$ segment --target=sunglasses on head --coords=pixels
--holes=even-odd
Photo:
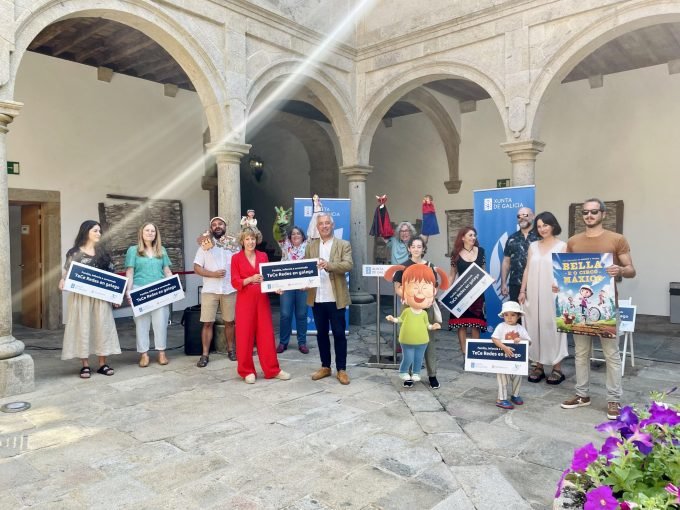
[[[584,216],[589,215],[589,214],[594,216],[600,213],[602,211],[599,209],[595,209],[587,210],[585,209],[581,211],[581,214]]]

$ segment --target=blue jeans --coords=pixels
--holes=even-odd
[[[400,374],[409,373],[410,368],[413,374],[420,374],[425,351],[428,345],[428,343],[416,345],[405,344],[401,343],[402,351],[402,359],[399,370]]]
[[[297,345],[301,346],[306,344],[307,322],[307,303],[306,305],[307,292],[303,290],[287,290],[280,297],[280,345],[288,346],[292,330],[292,321],[293,313],[295,314],[297,337]]]

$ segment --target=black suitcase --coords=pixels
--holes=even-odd
[[[180,324],[184,326],[184,349],[185,355],[196,356],[202,355],[202,347],[201,334],[203,325],[200,321],[201,305],[197,305],[185,308]],[[214,342],[215,336],[213,330],[213,339],[210,348],[210,352],[214,352]]]

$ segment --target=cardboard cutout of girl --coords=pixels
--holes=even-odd
[[[307,236],[308,240],[321,238],[320,237],[317,227],[317,216],[323,211],[323,207],[319,197],[317,194],[314,194],[312,198],[312,211],[313,213],[308,226],[307,231]]]
[[[432,306],[437,292],[437,282],[432,268],[426,264],[414,264],[407,267],[401,265],[391,266],[385,273],[384,278],[391,282],[396,271],[403,271],[402,280],[403,300],[407,305],[397,319],[391,315],[386,316],[387,321],[401,324],[399,336],[399,341],[402,348],[402,359],[399,370],[399,376],[403,381],[404,387],[412,387],[413,383],[421,380],[420,373],[426,348],[429,341],[428,331],[441,329],[441,324],[437,323],[429,324],[426,309]],[[441,268],[434,268],[440,278],[440,287],[446,289],[449,285],[448,276]]]

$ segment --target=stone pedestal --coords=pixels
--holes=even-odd
[[[8,185],[6,166],[6,135],[8,131],[8,126],[18,114],[22,104],[10,101],[0,101],[0,248],[0,304],[0,398],[26,392],[32,391],[34,387],[34,371],[33,360],[29,355],[23,354],[24,344],[12,336],[11,283],[9,228]]]
[[[351,325],[357,325],[361,326],[375,324],[377,319],[377,311],[376,302],[371,303],[350,304],[349,319]]]
[[[251,146],[247,144],[226,143],[210,143],[205,146],[215,158],[217,166],[217,185],[218,215],[226,219],[228,223],[227,232],[236,233],[240,231],[241,205],[240,174],[240,166],[241,158],[249,152]]]
[[[32,357],[26,354],[22,354],[11,358],[0,360],[0,397],[5,397],[34,391],[34,363]]]
[[[501,146],[511,159],[512,169],[512,186],[531,185],[535,183],[535,163],[538,153],[542,152],[546,144],[537,140],[524,140],[522,141],[502,143]]]
[[[349,187],[351,231],[350,240],[352,246],[353,268],[350,273],[350,295],[353,305],[369,304],[374,308],[374,298],[366,291],[364,278],[362,274],[362,266],[367,263],[366,197],[365,192],[366,177],[372,171],[372,167],[361,165],[341,167],[341,172],[347,176]],[[358,320],[371,312],[363,313],[355,312],[354,317]],[[352,313],[350,310],[350,323],[360,325],[365,323],[357,323],[352,321]]]

